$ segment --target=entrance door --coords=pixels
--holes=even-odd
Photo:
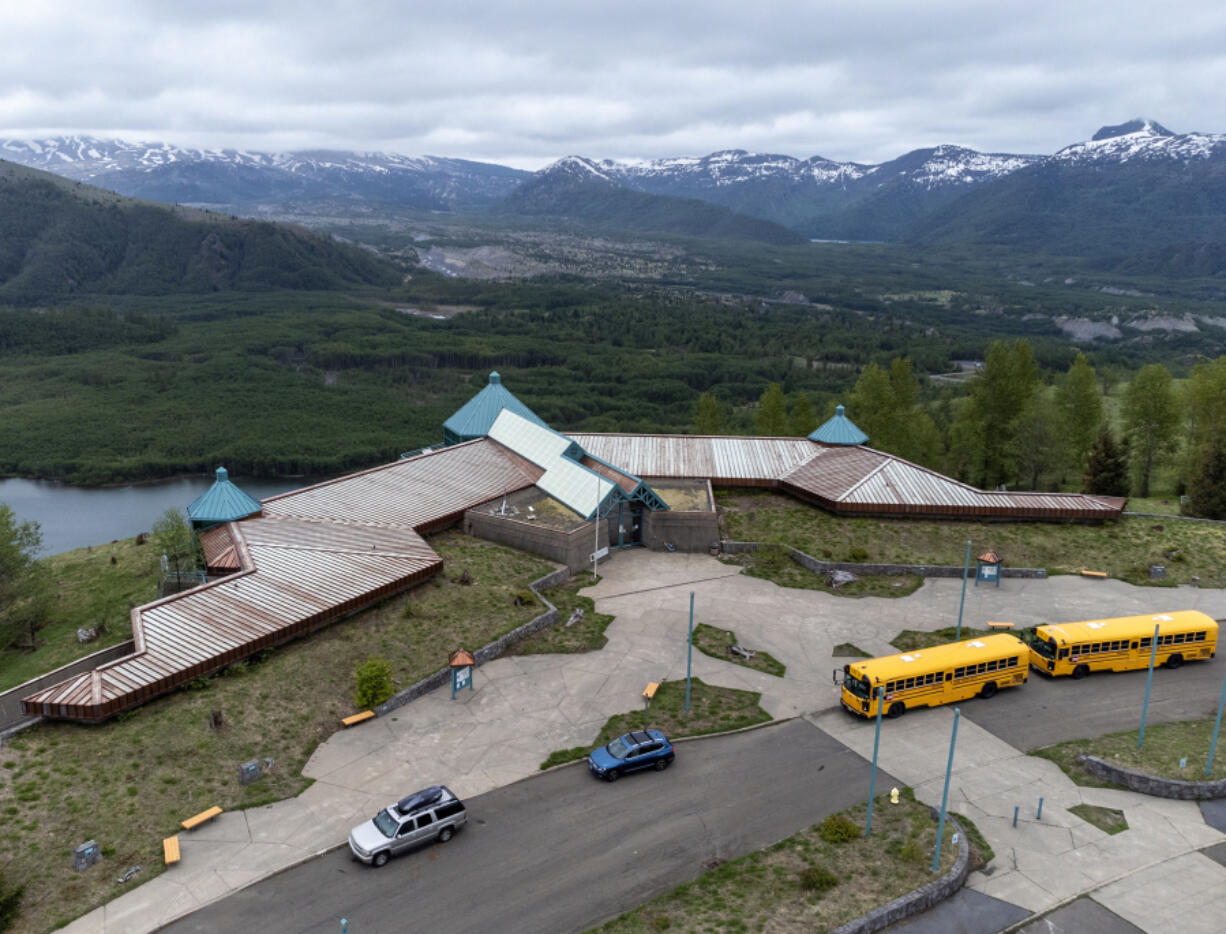
[[[642,504],[638,502],[629,503],[619,502],[611,510],[608,517],[608,540],[611,548],[642,544]]]

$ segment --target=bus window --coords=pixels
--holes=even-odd
[[[1065,648],[1059,650],[1059,659],[1067,659],[1069,656],[1069,649]]]

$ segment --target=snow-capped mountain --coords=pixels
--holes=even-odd
[[[506,196],[528,173],[501,166],[454,159],[379,153],[309,151],[286,153],[265,153],[231,149],[191,149],[163,143],[104,140],[85,135],[34,140],[0,139],[0,157],[137,197],[184,203],[239,206],[263,202],[350,200],[429,210],[469,210],[484,207]]]
[[[1123,164],[1131,161],[1158,160],[1187,162],[1191,160],[1208,158],[1226,152],[1226,135],[1196,133],[1176,134],[1154,121],[1139,118],[1123,124],[1101,128],[1091,140],[1064,147],[1050,158],[1055,161],[1071,164],[1112,163]]]

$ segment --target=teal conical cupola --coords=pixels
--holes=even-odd
[[[844,406],[840,404],[836,408],[836,414],[815,430],[808,436],[809,440],[825,444],[852,446],[868,443],[869,437],[862,431],[849,419],[844,414]]]
[[[226,522],[238,520],[261,512],[262,508],[261,503],[243,491],[229,480],[227,468],[217,467],[215,483],[186,508],[194,528],[200,529]]]
[[[543,427],[549,426],[502,385],[500,375],[496,371],[490,373],[488,384],[463,406],[444,422],[444,443],[449,445],[487,436],[491,427],[504,408]]]

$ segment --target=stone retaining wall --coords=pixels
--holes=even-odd
[[[964,883],[969,870],[969,848],[967,837],[956,820],[948,818],[958,836],[958,854],[954,864],[949,871],[940,877],[834,930],[831,934],[868,934],[882,929],[912,915],[927,910],[955,893]]]
[[[17,724],[28,725],[39,718],[32,719],[22,709],[21,698],[36,693],[61,681],[133,653],[135,644],[130,640],[97,651],[48,673],[35,678],[0,694],[0,733]]]
[[[1076,758],[1091,775],[1138,792],[1154,796],[1183,800],[1202,800],[1226,797],[1226,779],[1211,781],[1187,781],[1164,778],[1134,771],[1103,760],[1091,755],[1083,755]]]
[[[834,570],[841,570],[866,576],[914,574],[926,577],[962,578],[964,571],[963,567],[955,566],[901,565],[826,561],[814,558],[795,548],[788,548],[793,560],[816,573],[824,574]],[[1001,577],[1042,579],[1046,578],[1046,570],[1042,568],[1001,568]],[[721,551],[732,554],[741,553],[752,553],[760,548],[763,543],[722,541],[720,545]]]
[[[498,657],[512,644],[531,634],[559,622],[558,609],[540,593],[568,580],[572,573],[570,568],[564,567],[532,582],[529,587],[547,608],[545,612],[472,653],[478,666]],[[448,684],[451,676],[450,669],[445,667],[420,680],[373,709],[377,718],[407,704],[421,696]]]

